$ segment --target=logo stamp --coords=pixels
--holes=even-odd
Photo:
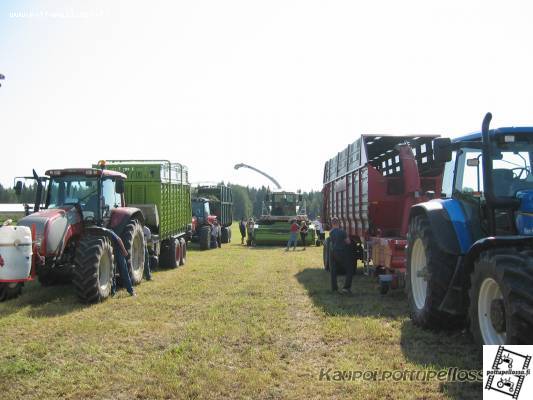
[[[484,399],[519,399],[521,393],[525,393],[523,398],[530,398],[533,393],[533,378],[529,378],[532,382],[528,382],[527,390],[523,390],[525,382],[531,373],[529,368],[533,352],[533,346],[483,346],[484,356],[484,368],[486,376],[486,381],[484,387]]]

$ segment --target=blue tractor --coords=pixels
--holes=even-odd
[[[489,112],[482,123],[482,131],[454,139],[440,138],[434,140],[434,160],[445,164],[441,198],[417,204],[410,211],[408,236],[406,288],[413,322],[425,328],[440,329],[467,324],[475,341],[480,344],[533,344],[533,176],[531,167],[533,162],[533,127],[519,127],[488,129],[492,117]]]

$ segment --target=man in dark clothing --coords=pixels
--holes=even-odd
[[[346,273],[344,286],[340,293],[351,294],[351,289],[354,266],[349,262],[351,249],[350,244],[350,239],[344,230],[340,228],[339,221],[336,217],[331,220],[332,225],[332,229],[330,232],[330,248],[332,253],[330,269],[331,279],[331,287],[332,291],[338,291],[337,272],[340,267],[344,267],[345,273]]]
[[[151,266],[149,250],[148,249],[148,245],[152,238],[150,229],[146,226],[143,227],[143,231],[145,242],[145,253],[144,272],[144,276],[147,281],[153,280],[152,279]]]
[[[114,255],[116,260],[122,285],[128,292],[132,296],[137,296],[133,288],[129,272],[126,258],[128,254],[121,240],[115,232],[108,230],[109,234],[114,243]],[[114,274],[113,275],[111,292],[113,296],[116,292],[116,280]]]
[[[242,218],[239,224],[239,228],[241,235],[241,244],[244,244],[244,241],[246,237],[246,222],[244,218]]]

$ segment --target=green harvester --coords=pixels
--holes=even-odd
[[[299,223],[306,222],[308,227],[308,233],[306,239],[306,245],[311,245],[316,243],[316,230],[313,224],[309,220],[306,211],[306,206],[305,201],[300,193],[278,190],[267,194],[263,203],[261,217],[256,221],[252,237],[247,239],[249,244],[253,243],[256,245],[286,245],[289,237],[291,223],[294,219]],[[301,246],[301,239],[298,235],[298,242]]]

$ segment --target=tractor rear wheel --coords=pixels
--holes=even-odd
[[[21,283],[0,283],[0,302],[18,297],[21,293],[23,284]]]
[[[75,267],[72,281],[79,299],[83,302],[88,303],[96,303],[102,301],[110,295],[114,270],[114,262],[113,247],[108,237],[88,235],[80,239],[75,257]]]
[[[210,249],[211,230],[210,226],[202,226],[200,229],[199,239],[200,247],[201,250],[206,250]]]
[[[482,345],[525,344],[531,344],[531,332],[533,332],[533,294],[530,290],[533,286],[533,251],[520,251],[517,247],[491,250],[483,252],[476,263],[471,278],[469,314],[470,330],[476,342]]]
[[[181,256],[179,261],[179,265],[182,266],[186,264],[187,246],[185,239],[181,238],[179,240],[179,244],[181,248]]]
[[[445,295],[453,275],[457,257],[441,251],[436,241],[427,217],[423,214],[413,218],[409,226],[407,256],[406,288],[410,310],[411,318],[415,324],[424,328],[434,329],[441,328],[451,328],[457,326],[462,319],[456,316],[443,312],[438,309]]]
[[[173,237],[163,241],[161,248],[161,253],[159,262],[159,266],[166,268],[175,268],[179,266],[181,250],[179,247],[179,240]]]
[[[227,227],[222,227],[221,232],[221,243],[225,244],[228,243],[229,243],[229,232]]]
[[[127,259],[129,271],[132,283],[134,285],[140,284],[143,278],[145,255],[145,246],[143,229],[141,223],[137,220],[131,220],[126,226],[122,234],[122,238],[125,248],[128,253]]]

